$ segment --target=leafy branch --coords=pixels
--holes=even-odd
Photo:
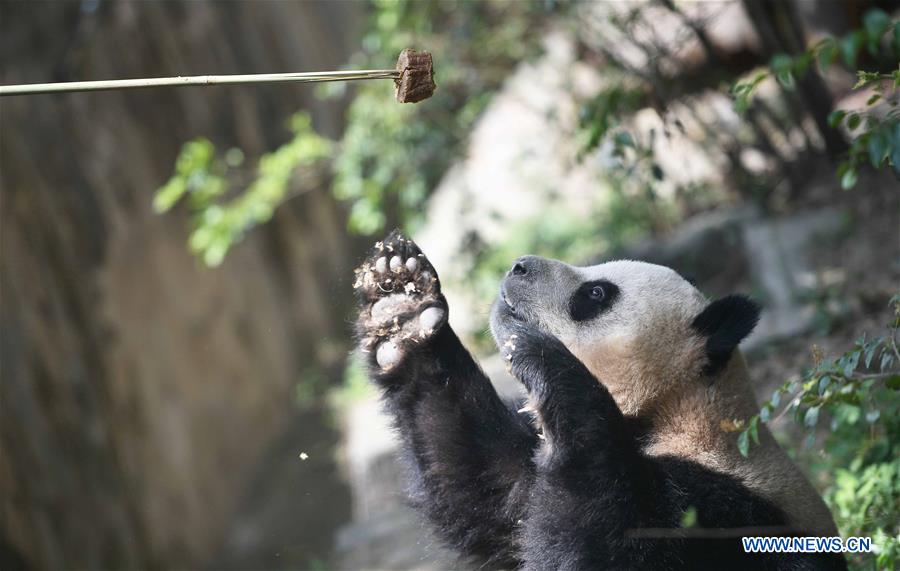
[[[223,157],[217,157],[214,145],[207,139],[198,139],[185,144],[177,157],[174,176],[155,194],[153,205],[157,212],[166,212],[184,199],[188,204],[192,218],[189,248],[209,266],[218,266],[231,246],[240,240],[248,229],[270,219],[276,207],[292,196],[288,192],[292,182],[307,189],[317,188],[318,178],[315,174],[316,167],[332,154],[333,143],[317,134],[312,127],[310,117],[305,113],[297,113],[289,120],[294,136],[290,141],[273,152],[260,157],[254,180],[243,190],[236,190],[237,177],[232,176],[243,164],[243,153],[235,148],[227,152]],[[298,184],[305,176],[307,184]]]
[[[857,340],[852,349],[836,359],[825,360],[817,346],[813,348],[814,367],[797,379],[788,380],[775,391],[770,399],[762,405],[760,412],[746,421],[737,442],[741,455],[748,456],[751,441],[759,444],[758,427],[760,422],[769,423],[791,412],[797,421],[811,429],[816,427],[822,409],[833,409],[843,404],[868,408],[864,418],[870,423],[876,423],[882,414],[870,395],[877,382],[882,384],[887,388],[894,391],[900,390],[900,369],[891,368],[900,364],[897,337],[900,326],[900,292],[890,300],[895,312],[895,320],[890,325],[888,335],[867,341],[864,336]],[[782,402],[788,403],[778,412]]]
[[[885,336],[867,340],[864,336],[857,340],[852,349],[835,359],[824,359],[818,347],[813,350],[813,367],[798,378],[787,381],[763,404],[759,413],[744,421],[734,421],[734,429],[741,430],[737,442],[741,454],[748,456],[752,443],[759,443],[759,424],[772,422],[788,414],[808,429],[807,448],[815,441],[817,426],[825,416],[831,418],[824,448],[809,461],[821,464],[813,470],[828,481],[823,494],[844,534],[872,537],[875,548],[875,564],[878,569],[893,569],[900,556],[900,522],[896,517],[900,504],[900,379],[898,339],[900,335],[900,292],[890,300],[893,316]]]
[[[897,91],[900,86],[900,66],[889,74],[862,70],[856,70],[858,80],[853,89],[870,89],[874,92],[868,99],[864,109],[850,111],[837,109],[829,115],[828,122],[832,128],[844,128],[851,138],[850,149],[838,167],[838,176],[844,189],[856,186],[859,167],[868,162],[876,169],[889,165],[900,179],[900,113]],[[863,16],[863,27],[840,38],[827,37],[797,55],[778,54],[774,56],[765,70],[756,72],[749,78],[735,83],[731,90],[735,108],[742,115],[748,110],[759,87],[767,78],[774,77],[783,88],[791,90],[795,89],[796,78],[804,76],[814,64],[822,72],[826,72],[840,59],[847,68],[853,71],[864,49],[874,58],[879,55],[886,36],[890,37],[888,51],[894,59],[900,58],[900,22],[894,21],[883,10],[871,9]],[[873,109],[885,103],[889,108],[886,112]]]

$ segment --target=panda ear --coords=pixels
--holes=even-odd
[[[713,374],[724,368],[738,344],[751,333],[759,319],[761,309],[759,305],[748,297],[741,295],[729,295],[711,303],[692,321],[692,328],[706,338],[706,350],[709,361],[704,372],[708,374]]]

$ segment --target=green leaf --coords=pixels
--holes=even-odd
[[[734,98],[734,109],[738,114],[743,115],[750,107],[751,98],[753,97],[753,91],[770,75],[764,71],[757,74],[748,81],[740,81],[734,84],[731,89],[731,94]]]
[[[809,428],[814,428],[818,422],[820,407],[818,406],[808,408],[804,416],[803,424]]]
[[[826,392],[830,385],[832,379],[827,375],[823,375],[819,380],[817,390],[818,395],[822,395]]]
[[[877,72],[870,72],[862,70],[857,70],[857,81],[853,88],[854,89],[858,89],[862,88],[871,83],[879,82],[881,79],[881,74]]]
[[[818,64],[822,71],[827,71],[835,60],[839,52],[838,46],[836,42],[833,38],[827,38],[822,40],[817,47],[816,54]]]
[[[747,457],[749,450],[749,435],[748,431],[742,431],[737,440],[737,445],[740,452],[742,456]]]
[[[860,353],[858,351],[854,351],[846,354],[846,360],[843,366],[843,372],[844,376],[848,377],[852,376],[858,367],[860,357]]]
[[[770,400],[770,402],[773,408],[777,408],[779,406],[781,397],[781,391],[779,390],[775,390],[777,391],[774,391]]]
[[[795,59],[786,54],[777,54],[772,59],[770,63],[770,67],[778,82],[787,89],[793,89],[794,85],[794,77]]]
[[[893,353],[889,351],[883,351],[881,357],[879,367],[879,371],[886,371],[891,365],[893,363],[894,357]]]
[[[689,506],[683,513],[681,519],[681,528],[692,528],[697,525],[698,517],[697,510],[695,506]]]
[[[889,15],[882,10],[874,8],[865,13],[863,17],[863,26],[870,42],[877,43],[888,29],[891,25],[891,19]]]
[[[795,86],[795,81],[793,73],[790,71],[785,71],[787,72],[782,72],[775,75],[777,80],[784,88],[789,90],[793,90]]]
[[[615,134],[614,139],[614,143],[619,146],[631,148],[635,148],[635,144],[633,138],[630,133],[626,132],[620,132]]]
[[[156,192],[153,201],[153,210],[158,213],[163,213],[171,209],[178,200],[184,195],[187,190],[187,185],[184,178],[179,176],[175,176]]]
[[[871,132],[867,142],[867,149],[870,162],[874,168],[879,168],[886,159],[891,151],[890,142],[888,139],[887,134],[880,130]]]
[[[807,51],[795,57],[793,63],[792,70],[793,74],[803,77],[807,71],[813,60],[813,54]]]
[[[863,32],[859,31],[855,31],[840,41],[840,49],[843,60],[847,67],[852,69],[856,67],[856,63],[859,51],[864,41]]]
[[[865,349],[864,360],[865,366],[867,369],[870,368],[874,355],[879,346],[879,342],[873,342]]]
[[[811,449],[815,443],[816,437],[816,433],[814,432],[810,432],[804,441],[804,447],[807,449]]]
[[[833,419],[836,425],[855,425],[858,421],[862,412],[858,406],[847,404],[841,404],[834,410]]]
[[[779,53],[774,56],[770,62],[770,67],[774,73],[779,73],[792,70],[794,64],[794,60],[790,55],[783,53]]]
[[[861,123],[861,118],[859,114],[853,113],[848,116],[847,121],[847,126],[849,130],[855,130]]]
[[[885,378],[885,384],[889,389],[896,390],[900,390],[900,374]]]
[[[880,417],[880,410],[875,409],[866,413],[865,417],[867,422],[870,424],[877,422]]]
[[[827,121],[830,127],[837,128],[846,116],[848,112],[839,109],[831,112],[828,116]]]
[[[851,166],[849,166],[844,173],[841,178],[841,186],[844,190],[848,190],[852,188],[856,185],[858,178],[858,174],[855,168]]]

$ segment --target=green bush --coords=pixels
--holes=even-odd
[[[900,352],[897,339],[900,328],[900,293],[891,300],[894,316],[885,336],[869,340],[861,337],[849,351],[835,359],[825,359],[815,350],[813,366],[798,378],[787,381],[762,406],[760,413],[739,424],[743,429],[737,439],[742,455],[752,454],[751,443],[758,443],[758,426],[788,413],[808,430],[805,447],[791,446],[799,457],[806,457],[843,536],[863,536],[873,538],[874,556],[853,555],[850,562],[857,568],[894,569],[900,558],[900,367]],[[829,424],[822,437],[824,446],[819,454],[806,454],[819,436],[816,430],[822,420],[828,420]]]

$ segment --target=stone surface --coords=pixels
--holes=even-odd
[[[3,499],[0,551],[16,554],[31,569],[203,568],[218,553],[216,568],[228,567],[232,553],[248,568],[307,567],[309,555],[327,554],[336,522],[294,486],[274,502],[294,507],[290,528],[268,528],[273,519],[259,518],[274,501],[262,485],[253,487],[263,463],[278,474],[298,456],[276,460],[266,454],[296,422],[295,387],[313,364],[339,370],[350,340],[343,317],[351,299],[349,276],[355,259],[343,211],[326,192],[308,192],[279,209],[269,223],[247,236],[217,270],[204,269],[186,250],[189,214],[182,206],[162,217],[151,210],[153,192],[169,178],[181,144],[196,137],[207,136],[221,149],[239,145],[251,158],[272,150],[290,135],[282,120],[303,106],[311,111],[318,127],[333,137],[341,131],[342,106],[318,102],[311,87],[284,85],[128,91],[11,98],[0,100],[0,290],[0,378],[0,495]],[[0,10],[0,84],[186,74],[338,68],[358,44],[352,28],[358,5],[337,3],[196,4],[58,3],[5,3]],[[297,469],[314,473],[337,518],[350,509],[331,454],[314,455]],[[306,432],[334,442],[322,415],[310,415]],[[302,536],[303,553],[274,557],[280,546]]]

